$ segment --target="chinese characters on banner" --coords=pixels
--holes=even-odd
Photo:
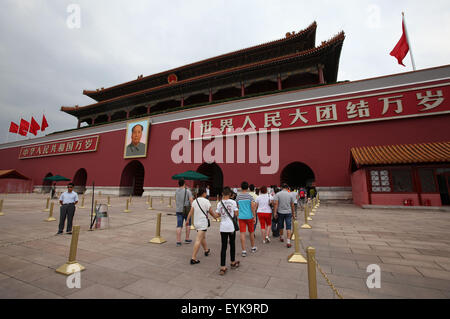
[[[52,142],[32,145],[28,146],[21,147],[19,155],[19,159],[24,159],[40,157],[62,155],[70,154],[96,151],[98,146],[99,136],[88,136],[90,137],[85,137]]]
[[[419,88],[407,89],[373,94],[359,95],[353,97],[333,98],[318,102],[307,102],[291,103],[257,110],[195,120],[190,121],[190,139],[211,137],[214,131],[220,130],[222,135],[232,134],[239,129],[245,130],[252,129],[257,131],[263,129],[269,130],[274,129],[284,130],[308,128],[335,125],[344,125],[365,122],[439,114],[450,113],[450,104],[448,100],[450,96],[450,82]]]

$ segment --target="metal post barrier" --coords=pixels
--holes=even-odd
[[[126,209],[122,212],[126,213],[130,213],[131,211],[129,209],[129,199],[127,199],[126,204]]]
[[[4,214],[2,210],[3,208],[3,201],[5,200],[1,199],[0,202],[0,216],[3,216]]]
[[[151,210],[153,210],[152,203],[152,198],[153,197],[149,196],[149,207],[146,209]]]
[[[311,216],[312,208],[312,200],[309,205],[308,214],[307,220],[310,221],[312,221],[312,218],[309,216]]]
[[[300,251],[300,245],[299,241],[300,239],[298,233],[298,221],[294,221],[295,244],[295,252],[288,256],[288,262],[293,263],[305,263],[307,262],[305,258],[302,255]]]
[[[157,216],[156,232],[156,236],[148,242],[151,242],[149,243],[161,244],[167,241],[161,237],[160,230],[161,232],[161,213],[158,213]]]
[[[308,207],[309,206],[305,205],[304,212],[304,217],[305,223],[300,227],[303,229],[309,229],[313,228],[308,224]]]
[[[46,203],[46,209],[45,207],[44,212],[49,212],[49,207],[50,199],[48,196]]]
[[[110,207],[111,207],[110,200],[110,196],[108,196],[107,199],[107,206]]]
[[[191,220],[190,224],[191,222],[190,230],[195,230],[195,227],[193,223],[193,216],[191,216],[190,220]]]
[[[70,248],[69,258],[68,262],[56,269],[56,272],[66,275],[69,275],[73,273],[77,270],[82,272],[85,268],[77,262],[76,261],[77,248],[80,230],[80,226],[73,226],[73,231]]]
[[[56,221],[56,217],[55,219],[53,216],[54,203],[52,202],[50,206],[49,215],[49,217],[43,221],[51,222],[49,221]]]
[[[172,197],[169,197],[169,204],[166,206],[169,208],[173,208],[172,203]]]
[[[85,197],[83,193],[82,198],[82,202],[80,207],[77,208],[84,209],[85,208],[84,203]]]
[[[148,195],[147,198],[146,204],[149,205],[150,203],[150,195]]]
[[[308,247],[307,250],[308,273],[309,295],[310,299],[316,299],[318,298],[317,293],[317,281],[316,274],[315,253],[315,248],[311,247]]]

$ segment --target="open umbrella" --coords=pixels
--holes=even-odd
[[[67,178],[59,175],[55,175],[53,176],[52,176],[44,178],[44,180],[55,181],[55,182],[58,181],[69,181],[71,180]]]
[[[209,178],[209,177],[200,173],[190,170],[179,174],[177,174],[172,176],[172,179],[178,180],[182,179],[187,180],[208,180]]]

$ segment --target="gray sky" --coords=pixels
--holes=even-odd
[[[77,119],[60,111],[60,106],[87,105],[95,102],[82,94],[82,90],[111,86],[135,79],[141,74],[145,76],[236,50],[282,38],[288,32],[302,30],[315,20],[317,24],[316,46],[343,30],[346,34],[340,61],[338,80],[356,80],[412,70],[409,54],[404,61],[405,67],[400,66],[389,54],[401,36],[401,12],[404,11],[417,69],[450,64],[450,2],[446,0],[371,1],[359,0],[338,1],[228,0],[172,0],[168,1],[138,0],[129,1],[109,0],[0,0],[2,7],[0,14],[0,116],[0,142],[28,139],[31,134],[26,137],[8,133],[10,121],[19,122],[21,117],[29,121],[33,115],[40,124],[44,112],[50,127],[37,135],[76,127]],[[66,22],[72,13],[67,11],[69,4],[80,4],[80,28],[69,28]]]

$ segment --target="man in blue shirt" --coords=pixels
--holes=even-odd
[[[254,199],[248,192],[249,184],[244,181],[241,185],[242,192],[237,195],[236,200],[239,210],[238,216],[239,222],[240,234],[240,238],[242,250],[242,256],[245,258],[247,254],[245,244],[246,240],[245,237],[247,225],[250,236],[251,246],[252,246],[251,250],[254,254],[257,250],[255,243],[254,227],[256,220],[256,204]]]
[[[58,235],[62,234],[63,232],[66,216],[68,220],[66,232],[68,234],[72,234],[72,224],[75,211],[75,206],[78,202],[78,197],[77,193],[73,191],[74,184],[69,182],[68,187],[68,191],[61,194],[59,201],[61,205],[60,210],[60,219],[59,228],[57,234]]]

